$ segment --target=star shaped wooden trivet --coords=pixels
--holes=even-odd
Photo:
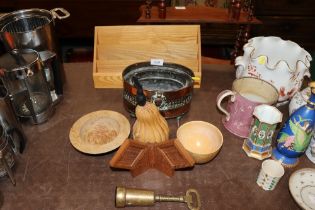
[[[168,176],[172,176],[175,169],[179,169],[186,168],[194,166],[194,161],[190,154],[187,152],[178,140],[168,140],[162,143],[151,144],[147,144],[134,140],[127,139],[124,142],[111,160],[109,165],[114,168],[125,169],[129,170],[134,177],[152,168],[156,169],[162,172]]]

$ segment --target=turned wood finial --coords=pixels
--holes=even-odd
[[[243,3],[243,7],[242,5],[243,11],[247,13],[247,19],[248,21],[252,21],[253,19],[254,4],[254,0],[244,0]]]
[[[239,20],[241,12],[241,1],[239,0],[231,0],[228,8],[228,17],[230,21],[235,21]]]
[[[166,18],[166,5],[165,0],[160,0],[159,7],[159,18],[164,19]]]
[[[244,0],[243,3],[243,4],[242,8],[244,12],[248,12],[250,5],[251,0]]]
[[[232,13],[233,13],[233,20],[239,20],[241,11],[241,1],[239,0],[237,1],[236,1],[235,5],[234,5]]]
[[[250,37],[250,26],[249,24],[247,25],[241,25],[239,31],[237,35],[236,40],[234,47],[234,49],[231,55],[231,64],[234,64],[235,58],[243,53],[243,49],[242,49],[244,44],[248,42],[248,40]]]
[[[242,25],[241,25],[238,34],[237,32],[236,41],[234,47],[234,49],[231,55],[231,64],[234,64],[235,60],[235,59],[240,53],[242,45],[242,42],[244,30],[244,26]]]
[[[152,1],[150,0],[146,0],[145,4],[146,2],[145,13],[145,18],[150,19],[151,17],[151,11],[152,5],[151,7]]]
[[[249,9],[248,12],[248,16],[247,17],[248,21],[252,21],[253,19],[254,14],[253,13],[254,9],[254,5],[252,4]]]
[[[250,34],[250,26],[248,25],[246,25],[243,33],[241,46],[243,46],[246,42],[247,44]]]

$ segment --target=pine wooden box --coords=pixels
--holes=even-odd
[[[201,77],[201,50],[200,29],[200,25],[141,25],[137,26],[99,26],[95,27],[93,69],[94,88],[123,88],[122,73],[126,67],[132,64],[140,62],[149,61],[152,59],[162,59],[166,62],[181,64],[193,70],[195,77],[199,77],[200,81],[195,84],[195,87],[200,87]]]

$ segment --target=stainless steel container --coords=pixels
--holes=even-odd
[[[5,54],[0,57],[0,64],[2,68],[0,73],[4,86],[8,90],[15,112],[16,116],[22,119],[30,119],[32,123],[37,124],[47,121],[53,111],[52,101],[48,83],[45,78],[44,65],[36,51],[31,49],[17,49],[12,51],[9,53]]]
[[[5,48],[9,51],[16,49],[33,49],[39,52],[42,61],[50,60],[51,65],[45,70],[46,74],[51,76],[52,83],[51,90],[52,97],[57,99],[61,97],[63,93],[63,66],[58,51],[59,51],[54,27],[56,18],[60,19],[64,19],[70,16],[69,12],[62,8],[56,8],[49,11],[48,10],[33,8],[35,9],[28,9],[15,11],[4,15],[0,17],[0,37],[4,44]]]

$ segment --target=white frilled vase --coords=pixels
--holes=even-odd
[[[249,40],[243,47],[244,55],[237,57],[235,61],[236,71],[236,78],[247,77],[255,77],[267,81],[276,87],[279,93],[278,105],[287,102],[288,102],[295,93],[300,90],[304,77],[310,77],[310,62],[312,59],[311,55],[304,49],[300,47],[297,43],[279,38],[279,37],[270,36],[268,37],[256,37]]]

